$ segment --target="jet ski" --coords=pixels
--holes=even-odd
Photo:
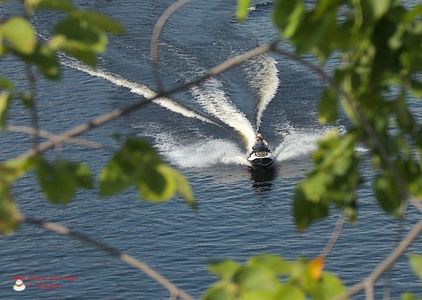
[[[253,169],[260,169],[272,167],[272,165],[275,159],[268,147],[268,143],[263,139],[262,135],[258,133],[257,136],[257,140],[255,144],[252,148],[252,150],[247,159],[250,162]]]

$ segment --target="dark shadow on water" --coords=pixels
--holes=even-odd
[[[271,191],[272,187],[272,182],[276,176],[276,169],[275,167],[271,167],[269,168],[257,169],[249,168],[250,174],[251,176],[252,186],[255,190],[258,193]]]

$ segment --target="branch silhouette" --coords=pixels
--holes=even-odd
[[[193,0],[178,0],[171,5],[165,10],[156,23],[154,27],[153,32],[151,39],[151,44],[150,49],[151,60],[157,83],[159,91],[162,91],[162,86],[163,86],[161,78],[159,71],[158,62],[158,58],[159,54],[158,49],[158,45],[160,36],[166,22],[176,11]]]
[[[132,256],[112,246],[97,240],[89,236],[58,223],[46,221],[26,216],[22,216],[20,222],[35,225],[48,231],[62,235],[71,237],[94,246],[104,252],[141,271],[165,288],[169,291],[171,299],[175,299],[179,298],[185,300],[191,300],[193,299],[189,294],[178,288],[169,280],[146,264],[138,260]]]
[[[388,257],[381,262],[370,274],[370,275],[360,282],[356,284],[347,290],[345,294],[344,294],[333,299],[338,300],[345,300],[358,293],[363,290],[365,290],[368,299],[373,299],[373,286],[378,280],[385,271],[392,267],[397,260],[407,249],[411,244],[418,236],[422,231],[422,219],[420,219],[414,226],[410,232],[406,235],[398,245],[391,253]]]
[[[36,130],[36,129],[31,127],[19,125],[7,125],[4,130],[8,132],[23,133],[31,135],[36,135],[39,137],[49,140],[54,143],[58,146],[62,143],[56,143],[57,135],[45,130],[40,129]],[[100,143],[84,139],[78,138],[71,138],[64,141],[64,142],[77,145],[80,145],[88,148],[97,149],[105,148],[106,146]]]
[[[325,259],[334,246],[336,242],[340,236],[342,232],[343,227],[345,220],[345,218],[342,214],[337,220],[336,225],[331,235],[329,240],[319,256]]]

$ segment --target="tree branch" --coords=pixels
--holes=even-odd
[[[168,18],[178,10],[193,0],[178,0],[171,5],[165,10],[156,23],[154,27],[152,36],[151,41],[151,61],[153,65],[154,72],[156,79],[158,87],[159,92],[163,91],[162,90],[162,83],[159,71],[158,64],[158,48],[159,38],[163,28]]]
[[[55,141],[58,140],[57,135],[45,130],[39,129],[37,130],[31,127],[16,125],[9,125],[3,130],[10,132],[21,133],[25,133],[31,135],[38,135],[38,136],[49,140],[57,145],[61,144]],[[68,143],[73,144],[84,146],[90,148],[96,149],[100,149],[105,147],[105,145],[95,142],[84,139],[78,138],[71,138],[64,141]]]
[[[36,96],[36,78],[32,70],[32,67],[28,64],[27,63],[25,67],[26,69],[26,75],[29,86],[30,94],[30,111],[31,123],[35,133],[32,136],[32,145],[33,149],[36,149],[39,142],[38,139],[40,135],[39,131],[38,112],[38,108]]]
[[[411,199],[410,202],[411,204],[421,212],[422,212],[422,202],[416,199]]]
[[[363,280],[350,288],[342,295],[333,299],[338,300],[345,300],[358,293],[363,290],[367,291],[367,292],[372,290],[374,285],[378,280],[382,274],[394,265],[397,260],[407,249],[411,244],[418,236],[422,231],[422,220],[421,218],[412,229],[387,258],[380,263],[371,273],[368,277]]]
[[[340,235],[341,234],[345,219],[344,216],[340,215],[336,223],[336,225],[329,240],[319,256],[325,259],[326,258],[338,239]]]
[[[192,300],[192,297],[182,290],[176,287],[173,283],[146,264],[127,254],[103,242],[97,240],[82,233],[75,231],[70,228],[57,223],[45,221],[22,215],[21,222],[35,225],[48,231],[62,235],[71,237],[90,244],[112,256],[116,257],[125,263],[141,271],[168,290],[172,299],[176,299],[179,298],[185,300]]]
[[[62,133],[57,135],[56,143],[65,141],[109,122],[139,109],[145,106],[153,100],[179,92],[201,83],[210,78],[218,75],[223,72],[233,68],[250,59],[259,55],[269,52],[275,46],[277,42],[272,42],[252,49],[242,54],[230,58],[213,68],[203,75],[191,81],[168,90],[169,91],[159,92],[153,97],[139,101],[123,108],[116,109],[108,113],[102,115],[87,122],[74,127]],[[53,148],[55,143],[48,141],[38,145],[36,149],[29,149],[18,157],[20,159],[28,158],[38,153],[42,153]]]

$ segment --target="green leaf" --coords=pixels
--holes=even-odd
[[[218,283],[214,285],[207,290],[205,294],[202,298],[204,300],[234,300],[238,299],[235,296],[237,288],[234,284],[227,282],[218,282]]]
[[[14,89],[15,87],[14,83],[7,79],[7,78],[0,76],[0,89],[8,90],[10,91]]]
[[[421,82],[417,80],[410,80],[411,86],[411,90],[414,96],[418,98],[422,98],[422,82]]]
[[[117,153],[113,158],[107,165],[105,168],[103,168],[99,175],[99,179],[100,195],[105,196],[110,196],[121,192],[126,189],[133,184],[133,174],[125,171],[125,167],[118,156],[117,157]]]
[[[246,291],[242,292],[239,298],[243,300],[274,300],[274,298],[276,294],[274,291],[270,291],[254,290],[249,290],[251,291]]]
[[[327,187],[329,186],[333,179],[332,175],[328,172],[321,171],[312,174],[307,177],[301,184],[301,188],[306,198],[311,202],[318,203],[327,191]]]
[[[3,182],[0,182],[0,233],[8,235],[12,233],[16,229],[19,224],[21,217],[13,199],[10,192],[10,186]]]
[[[63,11],[68,13],[74,10],[75,9],[72,3],[72,1],[68,0],[25,0],[25,7],[27,11],[31,14],[34,10],[56,10]]]
[[[292,37],[296,32],[298,28],[301,23],[304,13],[304,4],[302,0],[298,1],[277,1],[276,8],[274,12],[273,18],[276,25],[282,30],[283,34],[286,38]]]
[[[282,257],[274,255],[268,255],[262,254],[264,255],[259,255],[251,258],[248,264],[251,266],[257,266],[267,268],[280,275],[286,275],[290,273],[291,271],[291,263],[282,258]]]
[[[60,76],[60,65],[56,56],[55,51],[57,50],[50,49],[50,47],[43,44],[38,46],[35,51],[31,55],[27,56],[21,56],[26,62],[37,65],[38,68],[43,75],[50,79],[58,79]]]
[[[404,17],[404,19],[406,22],[410,22],[414,19],[422,15],[422,5],[420,4],[418,5],[417,5],[407,12],[406,13]]]
[[[0,30],[3,34],[3,36],[9,43],[12,48],[18,52],[24,54],[31,54],[34,50],[36,46],[36,38],[34,29],[30,23],[25,19],[21,17],[12,17],[5,22],[0,26]]]
[[[173,169],[163,164],[159,164],[155,166],[146,166],[145,169],[140,172],[138,177],[137,186],[139,190],[143,197],[153,202],[159,202],[166,201],[173,197],[176,191],[176,182]]]
[[[164,164],[151,146],[147,143],[139,139],[129,138],[123,146],[113,157],[101,172],[99,176],[100,188],[100,194],[103,196],[110,196],[126,189],[132,185],[136,186],[142,197],[149,201],[156,202],[167,201],[178,191],[189,205],[194,206],[194,199],[189,185],[184,177],[178,172],[172,168]]]
[[[312,222],[325,217],[328,216],[328,205],[323,202],[314,203],[307,200],[302,189],[297,187],[294,197],[293,208],[293,214],[297,227],[302,230],[308,227]]]
[[[87,189],[92,189],[94,186],[89,167],[85,164],[79,163],[80,164],[75,164],[74,163],[72,172],[75,179],[77,185],[82,188]]]
[[[91,25],[96,27],[99,29],[115,34],[121,34],[125,32],[125,30],[123,26],[119,23],[115,21],[107,16],[101,13],[94,11],[80,11],[73,13],[79,18],[87,22]]]
[[[406,293],[402,294],[400,299],[403,300],[417,300],[415,296],[413,294],[409,293]]]
[[[395,216],[401,216],[401,203],[400,194],[397,186],[395,182],[389,176],[383,175],[379,175],[375,181],[375,194],[380,205],[386,212]]]
[[[12,159],[0,164],[0,179],[4,182],[12,183],[14,181],[20,177],[21,177],[26,173],[33,168],[37,161],[37,158],[33,157],[29,157],[31,158],[23,159]]]
[[[43,192],[47,198],[47,199],[56,204],[68,204],[76,192],[77,187],[88,188],[92,188],[93,184],[89,170],[87,166],[81,163],[74,163],[61,160],[57,160],[51,164],[45,160],[40,160],[37,165],[36,169],[39,182]]]
[[[237,3],[237,5],[236,16],[239,22],[244,22],[247,17],[249,12],[249,8],[251,1],[252,0],[238,0]]]
[[[391,2],[391,0],[369,0],[368,2],[369,4],[372,8],[375,18],[378,19],[382,17],[388,10],[390,6]]]
[[[232,278],[240,268],[240,265],[236,262],[232,260],[222,260],[224,261],[213,262],[209,264],[208,263],[208,268],[209,272],[216,274],[223,280],[231,280]]]
[[[233,278],[233,282],[239,285],[241,292],[260,291],[276,292],[276,290],[281,286],[274,272],[266,268],[252,266],[250,267],[243,267],[235,274]]]
[[[279,290],[274,298],[274,299],[281,300],[305,300],[305,293],[300,289],[296,286],[292,285],[294,284],[287,283],[282,286]]]
[[[324,91],[321,99],[319,105],[319,120],[321,124],[326,124],[331,122],[335,122],[337,118],[337,93],[335,89],[330,87]]]
[[[409,255],[409,259],[410,265],[411,265],[413,270],[418,276],[422,281],[422,255]]]
[[[103,52],[106,48],[108,41],[105,32],[92,25],[82,18],[74,17],[68,17],[57,24],[54,31],[55,35],[49,43],[50,47],[54,49],[60,49],[90,65],[94,65],[96,63],[95,54]]]
[[[7,114],[11,99],[11,94],[8,92],[0,92],[0,129],[4,129],[6,125],[7,121]]]
[[[176,185],[177,193],[184,199],[187,204],[193,208],[196,208],[196,203],[191,187],[189,183],[183,175],[178,172],[174,171],[173,175],[175,180],[176,180]]]
[[[345,290],[344,286],[339,278],[332,274],[324,272],[321,279],[317,283],[316,287],[311,293],[314,300],[318,300],[333,299],[337,296],[341,295]]]
[[[323,17],[325,13],[335,10],[343,1],[341,0],[320,0],[318,4],[315,8],[315,17],[318,18],[319,18]]]
[[[2,32],[0,27],[0,57],[1,57],[6,54],[7,50],[5,46],[4,47],[3,38]]]
[[[401,95],[397,100],[395,103],[395,109],[399,126],[406,132],[412,132],[415,126],[415,121],[411,113],[410,112],[407,104],[404,95]]]

